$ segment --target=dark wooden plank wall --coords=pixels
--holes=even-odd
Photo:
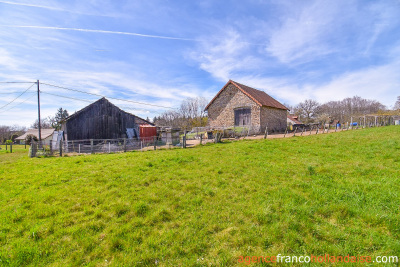
[[[102,139],[111,139],[126,138],[126,128],[133,128],[138,127],[138,124],[148,123],[147,121],[121,110],[105,99],[100,99],[77,113],[76,115],[71,117],[65,124],[64,130],[65,130],[68,140]]]

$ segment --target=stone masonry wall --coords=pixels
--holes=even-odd
[[[251,108],[251,126],[260,126],[260,106],[258,105],[246,95],[241,91],[231,84],[229,84],[214,101],[208,108],[208,118],[209,126],[214,127],[218,127],[222,126],[229,127],[234,125],[234,109],[238,108],[242,108],[246,107]]]
[[[262,107],[261,110],[261,131],[265,131],[265,127],[268,126],[268,131],[283,131],[286,129],[287,125],[287,111],[285,110],[268,107]]]

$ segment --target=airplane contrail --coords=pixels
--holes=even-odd
[[[34,7],[48,9],[62,11],[68,11],[69,13],[69,10],[57,8],[56,7],[44,6],[40,5],[36,5],[24,3],[20,3],[5,1],[0,1],[0,3],[8,4],[13,5],[25,6],[30,7]]]
[[[126,35],[143,37],[150,38],[167,39],[172,40],[191,41],[200,42],[200,40],[186,38],[172,37],[166,36],[152,35],[136,33],[128,32],[111,31],[101,30],[84,29],[78,28],[68,28],[60,27],[38,26],[31,26],[9,25],[0,25],[0,27],[24,28],[45,29],[54,30],[75,31],[85,32],[100,33],[113,34]]]
[[[67,12],[76,14],[94,16],[98,16],[109,17],[113,17],[109,15],[97,14],[91,14],[78,12],[73,10],[65,9],[54,7],[48,6],[38,5],[23,3],[12,2],[6,1],[2,1],[0,0],[0,3],[13,5],[30,7],[46,9],[57,11]]]

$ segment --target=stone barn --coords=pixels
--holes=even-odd
[[[269,131],[281,131],[286,129],[287,125],[287,108],[279,102],[264,92],[230,80],[218,93],[205,108],[208,113],[208,122],[210,127],[222,127],[245,126],[250,126],[256,129],[260,132],[264,131],[267,126]]]
[[[63,131],[65,140],[77,140],[100,139],[139,138],[140,125],[153,125],[153,124],[139,117],[122,110],[110,102],[106,98],[102,98],[97,101],[76,112],[67,118],[65,120],[62,124],[61,130]]]

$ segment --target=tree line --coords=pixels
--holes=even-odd
[[[0,143],[6,144],[7,140],[14,141],[17,137],[23,135],[28,129],[24,126],[13,125],[13,126],[0,125]],[[69,116],[68,111],[62,108],[59,108],[54,116],[50,116],[46,118],[41,119],[41,123],[40,124],[42,129],[51,128],[58,130],[62,129],[61,128],[62,121]],[[39,124],[37,119],[30,127],[32,129],[38,129]]]
[[[178,109],[170,110],[164,112],[159,116],[154,117],[153,122],[158,126],[163,126],[190,130],[194,127],[203,127],[207,125],[207,114],[205,108],[208,103],[207,99],[203,97],[197,97],[193,98],[188,98],[182,101]]]
[[[351,122],[351,117],[375,114],[385,114],[400,115],[400,96],[397,97],[393,110],[390,110],[384,105],[378,101],[365,99],[357,96],[337,101],[330,101],[322,104],[312,99],[308,99],[292,107],[286,104],[293,114],[297,115],[303,123],[324,123],[337,120],[342,123]],[[166,111],[152,119],[157,126],[163,126],[190,130],[194,127],[203,127],[207,125],[207,113],[204,109],[208,103],[207,99],[203,97],[197,97],[193,98],[188,98],[182,101],[178,109]],[[57,130],[61,129],[62,121],[69,116],[68,111],[60,107],[54,116],[50,116],[41,120],[41,128],[53,128]],[[6,140],[13,140],[27,131],[26,127],[16,125],[10,126],[0,125],[0,143],[5,143]],[[38,119],[31,126],[31,128],[38,129]]]
[[[328,122],[331,120],[337,120],[343,123],[351,121],[351,117],[368,115],[391,114],[395,115],[395,114],[400,112],[400,96],[398,97],[393,110],[388,110],[386,106],[376,100],[370,100],[362,98],[358,96],[343,99],[339,101],[331,101],[321,104],[314,100],[308,99],[300,103],[293,108],[293,113],[298,116],[303,123],[319,123]]]

